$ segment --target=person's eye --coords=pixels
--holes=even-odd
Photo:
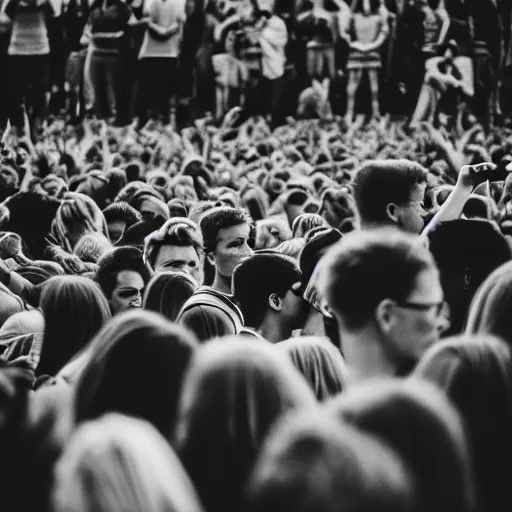
[[[188,263],[188,266],[191,268],[196,268],[196,266],[197,266],[195,261],[192,261]]]

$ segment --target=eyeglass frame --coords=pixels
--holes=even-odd
[[[409,309],[415,311],[427,311],[435,307],[436,309],[436,316],[440,317],[444,310],[449,310],[449,304],[444,298],[442,301],[431,303],[421,303],[409,301],[395,301],[396,305],[401,308],[405,309]]]

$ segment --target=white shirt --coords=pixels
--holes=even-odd
[[[272,80],[278,79],[284,75],[286,60],[285,49],[288,39],[288,34],[285,22],[280,18],[276,16],[272,16],[260,33],[259,42],[262,52],[262,75],[266,78]]]
[[[185,21],[185,0],[148,0],[144,9],[144,16],[149,16],[152,23],[156,24],[164,28],[168,28],[177,22],[181,23],[180,29],[171,37],[163,41],[154,39],[149,30],[146,30],[142,46],[139,54],[139,58],[178,58],[182,37],[183,25]]]

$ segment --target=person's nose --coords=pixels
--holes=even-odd
[[[135,296],[130,305],[134,308],[138,308],[142,307],[142,296],[140,292],[139,292],[136,297]]]

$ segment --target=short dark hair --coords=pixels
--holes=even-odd
[[[246,211],[240,208],[235,208],[224,206],[219,206],[208,211],[200,218],[200,227],[203,235],[205,251],[207,253],[215,251],[218,240],[218,235],[221,229],[227,228],[246,223],[250,226],[251,230],[250,238],[254,241],[255,233],[255,228],[249,216]]]
[[[246,325],[255,328],[259,327],[268,308],[268,297],[275,292],[281,298],[285,296],[293,284],[301,280],[301,273],[296,261],[289,257],[278,253],[265,253],[263,254],[255,254],[240,263],[233,272],[232,284],[234,296],[242,311]]]
[[[141,214],[134,208],[127,203],[123,201],[119,201],[111,204],[103,210],[103,213],[107,223],[121,221],[126,223],[127,227],[129,227],[140,221],[142,218]]]
[[[128,246],[124,246],[113,249],[103,256],[98,262],[98,268],[95,276],[95,280],[101,288],[108,301],[110,299],[117,284],[117,275],[124,270],[130,270],[139,273],[146,284],[150,278],[149,272],[145,266],[143,260],[143,253],[137,248]]]
[[[318,278],[318,287],[320,293],[336,316],[340,316],[348,329],[362,328],[372,316],[379,303],[384,299],[405,300],[413,289],[416,278],[423,270],[436,269],[434,260],[428,249],[424,246],[420,237],[401,232],[392,228],[357,231],[347,235],[330,249],[319,263],[321,269]]]
[[[428,171],[418,163],[404,159],[396,160],[370,161],[364,164],[357,173],[353,182],[354,196],[359,216],[362,223],[382,223],[387,221],[387,215],[386,208],[389,203],[394,203],[400,205],[408,202],[412,191],[415,185],[420,185],[427,182]]]
[[[144,261],[151,271],[153,271],[155,262],[161,247],[165,245],[170,245],[184,247],[192,245],[201,259],[203,255],[203,241],[201,232],[199,228],[194,222],[187,218],[175,217],[165,222],[161,228],[147,236],[145,240],[144,251]]]

